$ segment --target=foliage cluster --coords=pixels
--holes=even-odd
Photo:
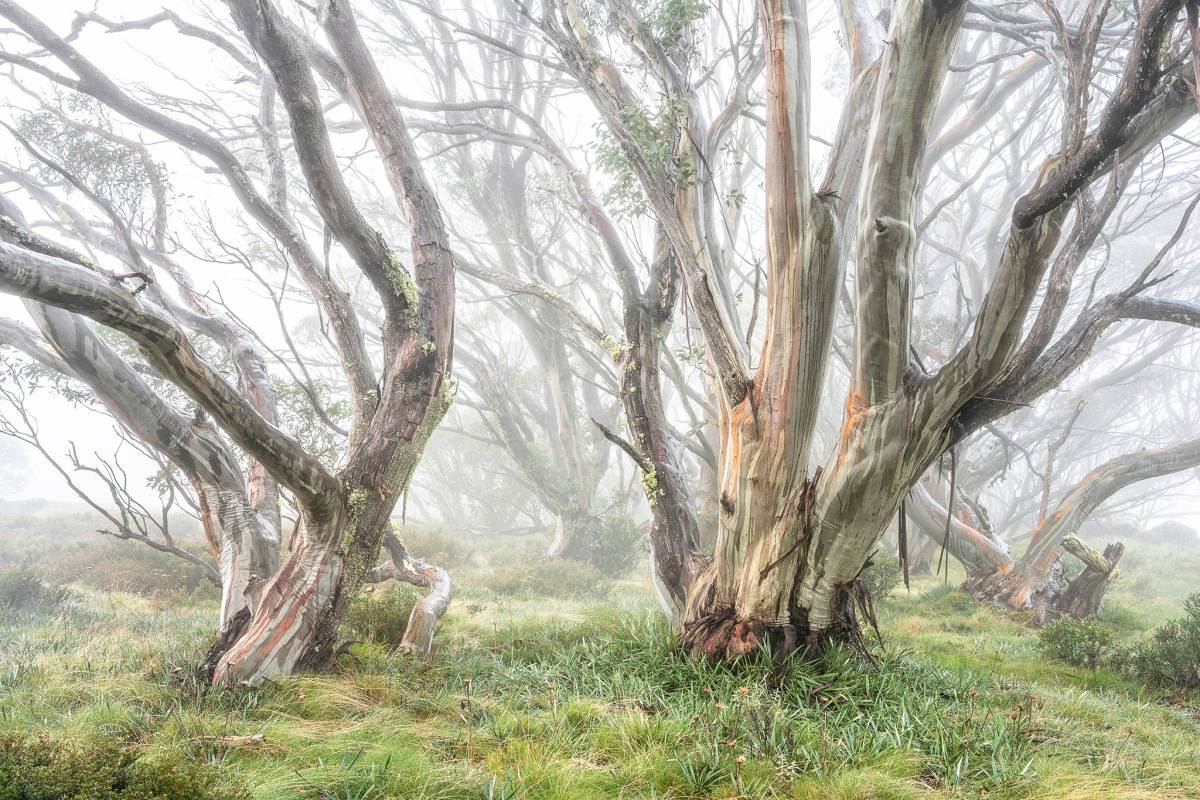
[[[684,111],[677,100],[667,99],[654,108],[631,105],[621,108],[620,114],[626,128],[636,140],[640,152],[649,166],[682,188],[693,185],[697,181],[696,170],[689,154],[677,154],[678,122]],[[611,184],[604,193],[604,201],[618,216],[630,218],[646,215],[650,205],[640,181],[620,144],[609,136],[605,127],[597,125],[597,164],[611,178]]]
[[[401,643],[413,607],[422,596],[416,587],[399,584],[376,586],[367,586],[351,604],[343,620],[343,631],[349,640],[368,638],[379,644],[394,647]]]
[[[46,737],[32,738],[14,734],[0,736],[0,800],[248,800],[248,792],[224,780],[210,767],[179,759],[144,760],[110,742],[80,744],[56,742]]]
[[[1040,646],[1046,654],[1070,664],[1095,668],[1112,657],[1116,648],[1116,637],[1108,626],[1096,619],[1079,620],[1069,617],[1063,617],[1048,624],[1039,631]]]
[[[165,193],[168,189],[168,173],[164,167],[151,159],[130,140],[117,135],[109,113],[104,105],[82,94],[69,93],[64,97],[60,108],[47,107],[41,111],[24,114],[18,121],[18,131],[58,165],[67,165],[82,184],[109,204],[125,223],[141,228],[147,228],[153,215],[151,194],[156,184]],[[39,164],[36,168],[47,182],[57,182],[61,177],[49,167]]]
[[[859,575],[869,594],[874,601],[886,599],[901,582],[903,578],[901,567],[896,559],[885,557],[875,557]]]
[[[62,605],[69,598],[69,593],[65,588],[51,586],[44,581],[42,575],[35,569],[27,564],[18,564],[0,570],[0,608],[25,611],[51,611]]]
[[[0,565],[27,563],[52,585],[76,583],[103,591],[125,591],[166,601],[214,599],[219,595],[200,568],[173,555],[156,551],[136,541],[123,541],[96,533],[107,523],[99,515],[73,510],[69,512],[51,507],[31,510],[38,512],[0,517]],[[206,555],[208,544],[199,538],[199,525],[191,518],[180,515],[170,521],[176,545],[194,553]]]
[[[1081,620],[1065,617],[1046,625],[1039,634],[1042,651],[1069,664],[1093,668],[1105,666],[1121,672],[1130,678],[1157,688],[1200,689],[1200,593],[1195,593],[1185,601],[1185,617],[1168,621],[1149,634],[1127,645],[1118,642],[1111,628],[1099,620]]]
[[[614,578],[625,576],[632,570],[644,553],[644,548],[640,546],[644,539],[644,535],[632,518],[622,511],[613,509],[593,519],[594,523],[585,530],[577,531],[570,546],[570,553],[573,558],[590,564],[602,573]]]
[[[608,593],[610,582],[606,575],[590,563],[568,559],[558,559],[529,563],[511,563],[498,568],[480,578],[479,585],[503,597],[538,596],[582,599],[602,597]]]
[[[1148,684],[1163,687],[1176,687],[1188,689],[1200,689],[1200,593],[1194,593],[1185,602],[1185,616],[1165,623],[1136,645],[1129,658],[1127,670]]]

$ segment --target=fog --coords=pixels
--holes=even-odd
[[[1195,0],[966,2],[962,0],[224,0],[0,2],[0,782],[23,797],[128,797],[127,788],[166,800],[635,797],[1182,797],[1200,785],[1195,746],[1200,667],[1200,35]]]
[[[531,554],[649,572],[667,615],[677,625],[702,573],[745,608],[764,601],[735,587],[733,562],[756,563],[764,577],[805,544],[796,584],[819,596],[852,585],[873,553],[909,563],[951,557],[974,579],[1015,564],[1042,582],[1068,536],[1135,547],[1165,529],[1183,546],[1200,547],[1200,449],[1196,436],[1198,294],[1195,123],[1181,93],[1184,50],[1164,57],[1153,86],[1125,87],[1130,11],[1096,22],[1082,6],[1068,12],[1094,47],[1078,53],[1032,11],[973,10],[923,67],[888,45],[889,5],[811,6],[802,53],[767,47],[756,3],[565,5],[539,11],[507,2],[454,5],[364,3],[354,14],[286,7],[275,29],[207,4],[81,6],[61,0],[31,12],[7,6],[1,166],[8,246],[2,296],[4,502],[20,509],[90,509],[119,535],[174,547],[160,521],[190,515],[207,534],[186,553],[262,577],[316,536],[328,502],[373,525],[361,558],[373,566],[391,522]],[[937,83],[880,90],[874,62],[938,73]],[[222,615],[244,602],[224,577]]]

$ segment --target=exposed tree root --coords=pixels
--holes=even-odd
[[[799,652],[804,658],[819,658],[833,645],[845,646],[874,665],[859,617],[879,634],[872,601],[863,583],[856,580],[838,587],[833,601],[834,611],[832,624],[819,630],[809,629],[806,610],[798,609],[792,621],[783,623],[737,617],[732,607],[726,606],[685,625],[680,641],[690,655],[716,662],[736,663],[755,653],[761,648],[768,648],[774,664],[779,665],[790,656]]]
[[[243,608],[230,619],[220,633],[194,672],[194,677],[199,686],[206,686],[211,684],[219,662],[237,640],[243,631],[249,624],[252,618],[252,614],[249,608]]]
[[[768,646],[777,663],[795,651],[802,641],[799,629],[791,623],[770,623],[756,619],[738,619],[731,607],[727,607],[685,625],[681,638],[683,645],[691,655],[721,662],[736,662],[758,651],[761,647]]]

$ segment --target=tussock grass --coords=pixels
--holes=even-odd
[[[901,588],[880,608],[885,640],[876,670],[841,652],[818,664],[797,662],[775,676],[767,656],[732,670],[682,658],[645,585],[630,580],[601,602],[533,597],[510,599],[465,586],[445,620],[431,664],[418,666],[393,656],[389,644],[365,640],[352,646],[336,674],[302,675],[252,690],[190,693],[172,682],[178,670],[189,668],[207,642],[216,608],[210,603],[167,607],[139,596],[80,590],[65,610],[12,616],[0,622],[0,731],[37,731],[80,741],[105,737],[152,755],[173,753],[216,765],[262,800],[327,797],[342,800],[449,798],[938,798],[1200,798],[1200,721],[1193,707],[1164,705],[1158,695],[1105,672],[1060,665],[1041,656],[1033,629],[928,580],[907,596]],[[220,737],[264,734],[263,744],[228,744]]]

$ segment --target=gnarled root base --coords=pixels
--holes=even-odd
[[[682,644],[691,655],[706,658],[713,661],[734,662],[754,653],[762,647],[769,647],[775,661],[779,662],[796,650],[802,641],[800,631],[797,626],[789,623],[770,623],[755,619],[737,619],[732,608],[724,608],[685,625],[681,638]]]
[[[732,663],[752,655],[761,648],[768,648],[774,663],[778,664],[794,653],[800,652],[806,657],[818,657],[832,644],[844,645],[873,663],[859,617],[875,628],[874,606],[861,581],[856,580],[838,587],[832,602],[833,608],[832,624],[819,630],[810,629],[806,609],[797,609],[791,622],[768,622],[763,620],[739,618],[732,607],[726,606],[684,625],[681,643],[690,655],[714,661]]]
[[[226,624],[194,672],[194,677],[199,686],[206,686],[212,683],[219,662],[241,635],[252,619],[252,614],[249,608],[241,608]]]
[[[1029,573],[1015,565],[1006,572],[983,573],[970,576],[961,586],[961,590],[981,599],[996,602],[1013,611],[1032,610],[1042,622],[1062,589],[1063,579],[1061,565],[1056,564],[1049,576],[1044,577]]]

